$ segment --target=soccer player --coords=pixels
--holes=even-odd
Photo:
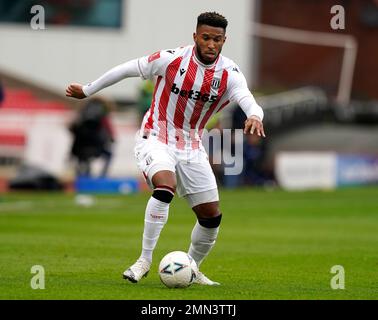
[[[100,90],[128,77],[140,77],[144,79],[157,78],[150,109],[145,114],[136,140],[135,155],[138,164],[153,192],[145,211],[144,229],[141,254],[137,261],[123,273],[123,277],[135,283],[148,274],[151,265],[153,252],[163,227],[167,222],[170,203],[176,192],[187,200],[197,217],[197,221],[191,233],[191,242],[188,253],[199,266],[212,249],[216,241],[222,216],[220,211],[217,184],[201,140],[201,133],[210,117],[224,108],[230,102],[236,102],[246,114],[244,133],[265,137],[263,125],[263,110],[256,102],[248,88],[245,78],[237,65],[231,60],[220,54],[226,39],[226,29],[228,22],[223,16],[215,12],[206,12],[198,15],[196,31],[193,35],[194,45],[159,51],[151,55],[132,60],[115,67],[93,82],[83,86],[76,83],[70,84],[66,90],[66,96],[81,99],[92,95]],[[219,283],[211,280],[199,271],[195,283],[206,285],[218,285]]]

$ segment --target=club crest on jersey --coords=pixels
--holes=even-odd
[[[156,52],[152,54],[148,57],[148,63],[149,63],[160,58],[160,51]]]
[[[218,89],[220,86],[220,82],[222,81],[218,78],[213,78],[212,82],[211,83],[211,87],[214,89]]]

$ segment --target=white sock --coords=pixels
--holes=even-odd
[[[191,243],[188,254],[194,259],[198,267],[204,259],[209,253],[215,244],[219,228],[220,227],[212,228],[207,228],[200,225],[197,221],[192,231],[191,238]]]
[[[151,262],[152,262],[152,257],[153,251],[156,245],[160,235],[160,233],[168,219],[169,207],[169,203],[165,203],[152,197],[148,201],[145,213],[145,218],[141,256]]]

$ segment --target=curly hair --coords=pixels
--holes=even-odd
[[[199,15],[197,19],[197,28],[202,25],[206,25],[214,27],[218,27],[222,28],[226,31],[227,26],[228,22],[226,18],[220,14],[216,12],[204,12]]]

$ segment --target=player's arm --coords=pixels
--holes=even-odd
[[[82,99],[86,97],[86,96],[83,91],[83,85],[82,85],[78,83],[71,83],[66,89],[66,95],[67,97],[71,97],[79,99]]]
[[[82,85],[77,83],[73,83],[68,86],[66,90],[66,96],[81,99],[92,95],[99,91],[120,81],[126,78],[135,77],[140,77],[143,79],[147,79],[157,75],[161,75],[164,69],[164,66],[169,62],[172,57],[172,53],[169,51],[160,51],[151,55],[132,60],[117,66],[113,68],[94,81],[86,85]]]
[[[137,77],[141,75],[138,68],[138,59],[132,60],[117,66],[108,71],[96,80],[86,85],[82,85],[77,83],[73,83],[68,86],[66,90],[66,96],[75,98],[80,99],[90,96],[101,90],[118,82],[126,78],[133,77]]]
[[[256,134],[259,136],[265,137],[263,122],[264,113],[261,107],[258,105],[248,87],[244,75],[237,69],[239,68],[234,68],[231,72],[231,82],[230,86],[231,94],[230,100],[236,102],[241,107],[245,114],[246,114],[247,118],[244,124],[244,134]]]
[[[261,107],[257,104],[251,93],[251,96],[247,96],[239,101],[239,105],[247,116],[247,118],[244,124],[244,134],[248,134],[248,133],[252,134],[256,133],[259,136],[265,137],[264,127],[262,122],[263,116],[263,112]]]

